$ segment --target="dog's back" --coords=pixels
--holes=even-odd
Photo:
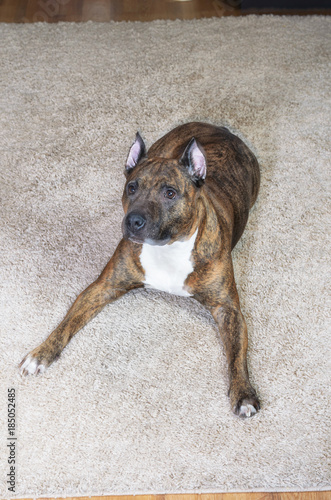
[[[232,205],[234,225],[233,229],[232,248],[236,245],[245,227],[248,217],[249,210],[255,202],[258,193],[260,181],[260,172],[258,162],[254,155],[242,140],[223,127],[217,127],[209,124],[197,122],[192,122],[177,127],[153,144],[148,153],[149,158],[158,157],[180,159],[189,141],[194,137],[204,150],[207,162],[207,175],[204,188],[208,190],[211,199],[218,199],[217,205],[221,202]]]

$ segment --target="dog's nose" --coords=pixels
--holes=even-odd
[[[136,233],[140,231],[145,225],[146,221],[145,217],[138,213],[133,212],[128,215],[126,219],[126,223],[127,227],[132,233]]]

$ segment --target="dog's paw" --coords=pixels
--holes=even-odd
[[[46,364],[44,363],[35,355],[34,356],[33,352],[27,355],[21,362],[19,366],[20,375],[22,376],[43,374],[42,373],[46,370]]]
[[[260,404],[258,398],[254,389],[247,380],[243,382],[241,381],[238,383],[233,382],[229,390],[229,395],[232,409],[233,413],[241,418],[247,418],[252,417],[258,412],[260,408]]]
[[[247,418],[252,417],[257,413],[260,408],[260,404],[256,396],[252,396],[248,398],[244,398],[238,401],[236,405],[233,408],[233,412],[241,418]]]

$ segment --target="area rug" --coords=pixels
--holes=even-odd
[[[1,462],[0,466],[1,498],[153,493],[306,490],[330,488],[330,341],[327,318],[330,241],[328,231],[330,160],[330,47],[331,19],[324,17],[254,17],[145,23],[1,25],[1,324]],[[175,126],[195,119],[229,127],[255,151],[262,169],[261,191],[242,239],[233,253],[235,272],[242,308],[249,328],[249,369],[263,406],[254,418],[243,421],[232,414],[227,394],[227,371],[225,354],[212,316],[192,299],[151,291],[135,291],[105,309],[73,339],[60,358],[43,376],[21,379],[17,367],[23,356],[42,341],[56,327],[77,295],[100,274],[121,237],[123,170],[128,150],[138,129],[148,145]]]

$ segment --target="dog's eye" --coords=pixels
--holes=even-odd
[[[137,184],[135,183],[130,183],[129,185],[128,183],[127,190],[128,194],[131,195],[135,193],[137,189]]]
[[[175,198],[177,193],[176,192],[174,189],[169,188],[167,189],[166,189],[165,193],[165,197],[169,199],[173,199]]]

